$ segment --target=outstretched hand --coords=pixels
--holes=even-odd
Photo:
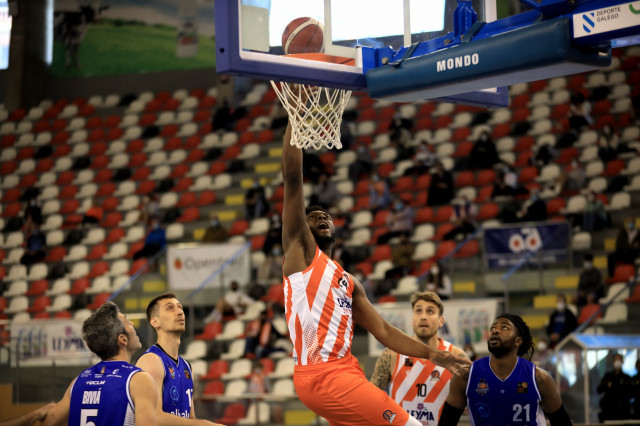
[[[307,103],[308,99],[315,96],[318,91],[318,87],[299,84],[293,83],[282,83],[289,85],[290,90],[293,96],[288,100],[294,108],[299,111],[304,108]]]
[[[452,352],[446,351],[433,351],[429,359],[433,363],[437,365],[448,369],[453,374],[456,376],[464,376],[468,374],[469,368],[472,363],[469,359],[454,355]]]

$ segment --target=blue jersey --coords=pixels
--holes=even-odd
[[[489,357],[485,357],[474,362],[471,368],[466,390],[467,402],[472,426],[546,426],[545,416],[540,405],[541,397],[537,385],[535,375],[536,367],[532,362],[519,357],[516,366],[509,376],[503,381],[496,376],[489,365]]]
[[[130,393],[129,386],[131,378],[134,374],[143,370],[123,361],[102,361],[86,370],[78,376],[71,389],[70,406],[68,425],[83,425],[92,424],[96,426],[122,425],[124,426],[135,425],[134,406]]]
[[[153,345],[144,353],[152,353],[158,356],[162,361],[164,368],[164,374],[162,398],[162,404],[163,411],[184,418],[189,418],[192,404],[193,386],[191,367],[185,360],[180,357],[176,360],[171,357],[158,345]]]

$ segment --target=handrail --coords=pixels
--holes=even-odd
[[[485,229],[480,226],[478,226],[474,232],[468,235],[465,239],[460,242],[438,261],[438,263],[447,261],[451,257],[457,253],[465,245],[471,240],[477,238],[475,237]],[[429,271],[427,271],[418,276],[418,280],[426,278]]]
[[[108,299],[110,301],[114,299],[124,291],[125,291],[130,284],[134,281],[142,274],[166,252],[166,246],[165,246],[150,258],[136,271],[132,274],[128,280],[121,285],[118,289],[114,291]]]

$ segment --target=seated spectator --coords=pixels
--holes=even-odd
[[[34,224],[33,230],[27,239],[24,252],[20,260],[20,263],[26,266],[42,261],[46,256],[46,239],[44,234],[42,233],[38,224]]]
[[[322,173],[318,178],[316,185],[314,185],[310,199],[310,205],[319,205],[323,207],[327,210],[337,205],[342,197],[342,195],[335,185],[330,179],[328,173]]]
[[[254,300],[244,293],[240,291],[238,282],[233,280],[230,284],[230,289],[223,297],[219,299],[214,310],[204,319],[204,323],[217,322],[221,321],[222,317],[228,315],[238,316],[242,314],[248,305],[254,302]]]
[[[540,169],[549,164],[558,156],[556,150],[552,147],[550,143],[544,143],[538,147],[535,154],[533,159],[534,165]]]
[[[94,224],[98,224],[102,221],[103,215],[103,210],[97,199],[94,198],[90,207],[88,208],[83,217],[82,222],[83,225]]]
[[[225,242],[229,239],[227,229],[223,226],[221,224],[217,216],[213,216],[208,227],[206,228],[205,233],[203,237],[202,242],[207,243],[220,243]]]
[[[540,336],[536,345],[536,349],[531,360],[533,362],[539,367],[544,368],[540,363],[545,360],[548,356],[552,354],[552,350],[549,345],[549,342],[546,336]]]
[[[565,170],[567,171],[560,174],[563,176],[563,182],[562,191],[578,191],[582,190],[585,186],[586,182],[586,175],[585,170],[583,166],[578,160],[575,159],[571,161],[570,166]]]
[[[526,222],[543,221],[547,220],[547,209],[546,202],[541,199],[537,190],[532,190],[531,193],[530,199],[524,202],[521,209],[516,214],[520,222]]]
[[[591,294],[595,303],[606,294],[601,272],[593,265],[594,256],[590,253],[586,253],[584,256],[583,269],[580,274],[579,278],[576,301],[578,308],[587,304],[589,294]]]
[[[603,162],[607,162],[614,159],[618,158],[618,149],[620,141],[617,133],[613,127],[609,123],[605,124],[600,132],[598,140],[598,156]]]
[[[408,145],[411,140],[411,134],[410,130],[413,126],[413,121],[410,119],[403,118],[398,114],[396,114],[389,127],[389,134],[390,146],[395,147],[397,152],[397,161],[410,158],[413,154],[413,149]]]
[[[145,239],[144,246],[138,251],[134,253],[133,258],[136,260],[142,258],[148,258],[152,257],[165,248],[167,243],[166,238],[166,232],[164,228],[163,229],[158,220],[154,220],[152,225]]]
[[[571,95],[570,103],[570,109],[569,126],[574,132],[578,133],[583,128],[593,124],[593,119],[590,114],[591,110],[591,105],[582,92],[578,92]]]
[[[580,310],[578,318],[578,325],[582,325],[588,321],[590,325],[594,324],[597,319],[602,318],[601,306],[595,299],[595,293],[587,293],[587,302]],[[592,316],[596,314],[596,312],[600,312],[596,316],[592,318]]]
[[[477,225],[475,219],[477,212],[476,206],[468,200],[466,196],[462,195],[453,202],[453,209],[454,211],[451,220],[454,225],[453,229],[443,235],[443,240],[454,240],[460,233],[465,237],[475,231]]]
[[[597,230],[601,230],[608,226],[609,222],[609,217],[604,204],[596,195],[595,191],[591,190],[587,195],[582,220],[582,229],[589,232]]]
[[[41,226],[43,222],[43,217],[41,208],[36,197],[28,199],[27,206],[25,209],[24,216],[24,230],[25,234],[30,234],[36,226]]]
[[[444,300],[451,298],[452,294],[452,282],[450,278],[438,263],[434,263],[431,267],[425,278],[425,290],[437,293],[440,298]]]
[[[410,235],[413,229],[413,219],[414,213],[412,208],[408,205],[405,202],[402,198],[397,198],[394,203],[392,212],[386,217],[386,224],[389,229],[389,232],[383,234],[378,237],[378,244],[386,244],[390,240],[401,235]]]
[[[386,179],[382,179],[375,173],[370,176],[369,186],[370,208],[373,212],[377,212],[379,210],[387,208],[391,201],[389,185]]]
[[[266,256],[267,255],[272,252],[272,248],[277,244],[281,244],[282,240],[282,228],[280,215],[277,213],[273,213],[270,219],[270,227],[267,233],[262,249]]]
[[[622,228],[620,228],[616,238],[615,251],[608,255],[608,274],[611,278],[614,274],[616,264],[620,263],[633,265],[640,252],[640,234],[635,226],[635,221],[633,217],[627,217],[624,221]]]
[[[597,388],[598,393],[603,393],[599,403],[601,410],[598,417],[601,423],[606,423],[611,420],[628,420],[631,416],[631,406],[630,402],[631,396],[630,391],[631,377],[622,371],[624,358],[622,354],[616,353],[613,358],[613,369],[604,374]]]
[[[496,164],[500,162],[500,159],[496,148],[489,131],[486,130],[482,132],[472,148],[471,152],[469,156],[468,165],[469,169],[487,169],[491,168]]]
[[[263,394],[271,392],[271,387],[270,382],[263,370],[263,365],[259,362],[254,362],[252,371],[248,378],[248,393],[253,394]]]
[[[554,348],[556,345],[577,328],[577,320],[574,314],[567,306],[566,297],[562,294],[558,294],[556,309],[550,314],[546,332],[548,338],[550,348]]]
[[[262,217],[269,211],[269,204],[266,198],[264,187],[261,186],[259,178],[255,177],[252,187],[247,190],[244,200],[245,218],[248,220]]]
[[[409,274],[413,267],[413,262],[412,258],[414,251],[414,245],[409,239],[408,235],[400,235],[400,241],[391,247],[393,268],[389,269],[385,274],[385,279],[401,278]]]
[[[509,198],[515,196],[515,191],[513,187],[507,184],[505,177],[506,177],[506,172],[503,170],[499,170],[496,175],[492,192],[491,198],[495,200],[502,198]]]
[[[439,161],[435,165],[435,170],[431,175],[431,180],[428,192],[427,206],[440,206],[449,203],[454,196],[453,178],[449,172],[445,170],[443,164]]]
[[[260,284],[268,284],[282,281],[283,277],[282,272],[283,252],[281,244],[275,244],[269,254],[267,254],[263,262],[258,268],[257,275],[257,279]]]
[[[362,175],[369,174],[373,171],[373,159],[371,151],[366,145],[361,143],[356,149],[357,156],[354,162],[349,165],[348,173],[351,181],[356,182],[360,179]]]
[[[283,337],[272,324],[267,315],[267,310],[261,312],[260,317],[250,322],[247,327],[247,333],[245,349],[245,357],[256,359],[267,357],[272,353],[278,351],[282,351],[283,349],[274,347],[274,342],[278,339]]]
[[[418,147],[413,157],[413,165],[404,172],[404,176],[419,176],[428,172],[430,168],[434,166],[436,159],[432,149],[427,142],[423,141]]]
[[[160,212],[158,198],[157,194],[153,193],[145,194],[142,198],[142,202],[140,206],[140,212],[139,221],[146,226],[150,226],[154,220],[160,220]]]

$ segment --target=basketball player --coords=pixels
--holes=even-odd
[[[196,419],[192,401],[193,395],[193,380],[190,364],[178,355],[181,336],[185,329],[186,320],[182,306],[173,293],[163,293],[150,301],[146,310],[148,321],[158,334],[157,343],[149,348],[138,360],[136,365],[150,374],[155,380],[158,402],[156,409],[159,425],[191,425],[195,424],[208,425],[214,424],[206,420]]]
[[[423,343],[413,339],[387,323],[371,305],[360,282],[343,270],[341,266],[330,260],[335,231],[333,220],[326,210],[315,206],[305,209],[303,191],[302,150],[290,144],[292,129],[289,121],[284,140],[282,158],[282,168],[284,184],[283,226],[285,314],[294,348],[294,383],[299,399],[315,413],[329,420],[331,425],[369,425],[374,424],[421,425],[384,392],[368,381],[350,350],[354,325],[354,321],[366,328],[383,344],[396,352],[419,358],[426,358],[459,374],[469,362],[449,352],[433,350]]]
[[[440,419],[439,425],[443,426],[456,425],[467,404],[472,425],[500,425],[504,426],[517,425],[531,426],[546,425],[545,413],[552,426],[571,426],[572,422],[563,404],[554,380],[547,372],[535,366],[530,360],[533,350],[533,340],[528,326],[518,315],[504,313],[496,318],[491,326],[488,344],[490,355],[474,362],[467,378],[454,377],[451,382],[451,388]]]
[[[417,419],[424,425],[437,425],[441,411],[448,394],[452,374],[446,369],[436,366],[430,361],[398,354],[387,348],[383,352],[377,360],[371,382],[385,392],[390,383],[389,395],[413,417]],[[464,351],[439,337],[438,332],[444,323],[443,311],[444,305],[436,293],[427,291],[420,293],[416,293],[411,296],[413,338],[434,349],[449,351],[463,358],[467,357]]]
[[[50,410],[44,420],[44,425],[93,425],[97,426],[128,425],[157,425],[155,409],[157,398],[153,391],[154,387],[153,379],[149,374],[130,364],[132,354],[141,348],[141,343],[132,325],[113,302],[106,302],[83,323],[82,329],[83,337],[91,351],[100,357],[102,361],[81,373],[70,385],[61,401]]]

